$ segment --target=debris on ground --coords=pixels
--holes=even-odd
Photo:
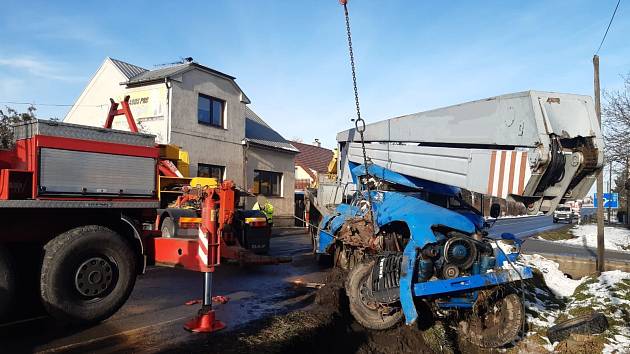
[[[550,342],[559,342],[568,338],[572,334],[599,334],[604,332],[609,326],[606,316],[603,314],[598,312],[594,312],[589,314],[581,315],[575,317],[561,322],[551,327],[547,331],[547,336]]]
[[[430,331],[435,337],[431,347],[425,341],[425,335],[415,326],[411,327],[402,325],[388,331],[369,331],[354,322],[350,314],[344,288],[345,272],[336,268],[329,271],[320,289],[314,290],[313,304],[301,310],[284,314],[280,314],[225,332],[218,332],[204,339],[191,341],[185,345],[165,350],[165,352],[186,353],[192,351],[210,353],[245,353],[249,352],[270,353],[353,353],[368,354],[405,353],[452,353],[444,344],[443,337]],[[433,344],[439,350],[434,350]]]
[[[323,283],[309,282],[305,282],[301,280],[294,280],[292,283],[293,286],[297,288],[307,288],[318,289],[322,288],[325,284]]]
[[[434,319],[428,307],[419,314],[419,324],[412,326],[400,325],[387,331],[370,331],[355,322],[350,314],[344,284],[346,273],[338,268],[332,269],[324,277],[313,283],[323,286],[317,289],[301,287],[311,301],[309,305],[293,312],[283,313],[233,329],[197,339],[182,347],[166,351],[184,353],[194,350],[222,354],[251,352],[278,353],[359,353],[364,354],[397,353],[551,353],[605,353],[618,354],[630,352],[630,273],[618,271],[605,272],[599,277],[588,277],[578,280],[569,279],[558,268],[558,264],[538,255],[522,256],[521,262],[534,268],[534,277],[524,283],[524,301],[527,319],[526,333],[519,341],[501,349],[483,349],[474,347],[463,338],[458,338],[455,323],[440,319]],[[608,329],[600,328],[601,318],[592,321],[588,328],[571,329],[557,342],[552,343],[546,335],[550,328],[567,320],[600,312],[608,324]]]
[[[576,280],[569,279],[559,269],[556,263],[538,255],[532,256],[523,256],[523,261],[534,268],[534,278],[525,282],[525,306],[527,314],[528,331],[526,337],[514,347],[515,352],[600,353],[630,353],[630,273],[617,270],[602,273],[599,277],[591,276]],[[609,327],[600,334],[571,333],[566,339],[552,343],[547,336],[547,332],[552,326],[583,315],[590,315],[599,312],[604,316]],[[595,326],[589,330],[596,333],[600,326]]]

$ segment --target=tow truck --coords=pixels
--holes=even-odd
[[[224,324],[214,318],[212,307],[212,273],[224,258],[242,259],[251,253],[230,243],[247,227],[247,220],[238,209],[239,191],[232,181],[194,186],[196,207],[194,215],[183,220],[195,233],[193,238],[162,235],[159,225],[158,177],[161,164],[159,149],[154,136],[139,132],[130,110],[127,96],[120,104],[112,101],[104,128],[33,119],[14,126],[15,145],[12,149],[0,151],[0,321],[15,313],[18,298],[37,296],[49,314],[62,322],[80,325],[92,324],[110,317],[124,304],[133,289],[137,275],[143,273],[147,265],[178,267],[204,273],[204,294],[201,311],[185,328],[197,332],[208,332],[223,328]],[[130,131],[112,130],[112,122],[118,115],[126,118]],[[256,255],[255,263],[275,264],[289,260]]]
[[[198,224],[189,220],[197,220],[201,215],[204,190],[217,188],[221,185],[218,179],[206,177],[190,177],[188,169],[189,163],[187,152],[176,145],[160,144],[158,188],[158,195],[160,203],[154,227],[161,232],[162,237],[196,238]],[[270,248],[271,228],[264,213],[258,210],[245,210],[244,205],[239,205],[236,211],[233,224],[234,232],[221,239],[222,245],[222,256],[225,260],[243,265],[259,265],[276,264],[290,261],[291,257],[267,257]],[[254,195],[239,188],[237,202],[245,201],[241,197]]]

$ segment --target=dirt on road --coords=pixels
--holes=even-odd
[[[380,331],[367,330],[354,321],[349,311],[348,299],[345,293],[344,285],[345,273],[339,269],[331,269],[321,281],[325,284],[320,290],[297,288],[291,296],[298,298],[301,307],[258,320],[228,331],[199,336],[188,342],[170,347],[160,346],[159,353],[247,353],[251,352],[264,353],[355,353],[364,354],[399,353],[469,353],[482,354],[506,352],[511,353],[549,353],[548,343],[536,336],[529,336],[506,348],[500,349],[482,349],[471,344],[462,337],[458,337],[453,323],[444,323],[439,320],[434,320],[429,309],[418,305],[419,315],[418,324],[413,326],[400,325],[390,330]],[[595,349],[589,347],[590,342],[578,341],[572,336],[569,341],[564,341],[556,347],[557,351],[563,353],[585,352],[592,353],[601,351],[601,345]],[[537,279],[537,285],[528,281],[528,286],[538,289],[546,289],[542,279]],[[552,301],[546,298],[540,300],[547,302]],[[596,338],[588,335],[589,340]],[[527,298],[529,302],[535,298]]]
[[[340,270],[334,269],[327,274],[324,287],[307,295],[311,303],[305,309],[264,319],[229,332],[215,334],[178,348],[167,348],[162,352],[175,353],[202,352],[207,353],[245,353],[249,352],[270,353],[360,353],[368,354],[393,353],[433,353],[438,349],[449,349],[447,348],[432,348],[427,344],[421,331],[415,327],[400,326],[388,331],[369,331],[354,322],[349,312],[348,303],[343,284],[346,275]]]

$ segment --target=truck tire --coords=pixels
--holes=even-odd
[[[42,303],[49,314],[60,321],[78,325],[97,323],[113,315],[127,300],[134,286],[136,278],[136,256],[131,245],[122,237],[110,229],[100,226],[90,225],[73,229],[58,236],[47,243],[44,248],[44,257],[41,271],[40,292]]]
[[[174,219],[169,216],[165,217],[162,223],[161,230],[162,237],[170,238],[175,237],[175,225],[173,220]]]
[[[15,294],[15,289],[16,285],[15,278],[15,271],[10,253],[0,244],[0,320],[4,319],[6,315],[10,312]]]
[[[595,334],[604,332],[608,327],[608,322],[605,316],[601,313],[597,312],[579,316],[560,323],[549,328],[547,332],[547,336],[550,342],[552,343],[561,341],[569,337],[571,333],[582,334]]]
[[[346,286],[346,290],[349,300],[349,305],[350,311],[356,321],[363,326],[369,329],[376,330],[385,330],[393,327],[401,321],[403,316],[401,308],[388,305],[380,304],[371,299],[367,283],[371,277],[372,271],[375,261],[372,261],[356,264],[348,274]]]
[[[496,287],[492,289],[480,291],[477,301],[467,319],[460,321],[458,327],[458,332],[461,338],[481,348],[501,348],[511,343],[515,343],[518,339],[522,331],[525,318],[525,310],[520,296],[513,289],[502,287]]]

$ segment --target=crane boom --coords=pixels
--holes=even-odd
[[[603,164],[602,135],[590,96],[534,91],[527,91],[494,97],[389,119],[367,125],[364,134],[366,153],[372,163],[404,175],[462,188],[486,195],[523,201],[530,213],[551,212],[565,199],[581,199],[587,194]],[[349,163],[361,164],[363,160],[359,137],[355,128],[337,134],[340,154],[339,169],[342,182],[349,181]]]

